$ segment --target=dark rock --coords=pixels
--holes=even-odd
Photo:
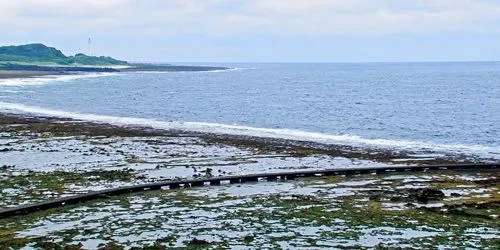
[[[416,205],[412,203],[408,203],[404,206],[409,207],[415,207]]]
[[[475,183],[479,185],[485,186],[486,187],[498,185],[500,184],[500,178],[491,178],[489,179],[482,180],[478,180],[472,181]]]
[[[249,243],[253,241],[255,237],[252,235],[248,235],[244,237],[244,241],[245,243]]]
[[[2,169],[6,170],[9,169],[13,168],[16,166],[14,165],[2,165]]]
[[[441,190],[430,188],[422,188],[420,189],[416,189],[411,192],[409,198],[413,200],[415,200],[419,202],[426,203],[430,201],[438,201],[443,200],[445,196],[443,192]]]
[[[206,246],[210,245],[210,242],[209,242],[205,240],[195,238],[188,242],[190,243],[186,244],[191,247],[202,246]]]
[[[381,199],[381,195],[379,195],[373,194],[375,195],[370,195],[369,198],[370,201],[380,201]]]
[[[399,196],[393,196],[395,197],[391,197],[390,200],[390,201],[397,202],[401,202],[409,199],[405,198],[407,197]]]

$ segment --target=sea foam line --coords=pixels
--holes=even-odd
[[[189,73],[217,73],[230,72],[242,70],[245,68],[226,68],[228,69],[210,70],[188,71],[154,71],[156,70],[148,71],[144,71],[138,70],[140,71],[133,71],[127,73],[140,74],[176,74],[180,73],[184,74]]]
[[[49,116],[68,118],[79,120],[118,125],[127,125],[147,127],[151,127],[156,129],[173,130],[220,134],[252,136],[266,138],[274,138],[315,142],[327,144],[344,145],[360,147],[376,148],[398,150],[406,150],[419,152],[424,151],[431,151],[435,152],[474,155],[487,158],[500,159],[500,147],[479,145],[449,144],[428,143],[428,142],[405,140],[369,139],[354,135],[337,135],[291,129],[275,129],[213,123],[197,122],[161,121],[154,119],[88,114],[62,111],[37,107],[14,103],[6,103],[0,102],[0,111],[28,113],[33,114]]]
[[[91,78],[109,76],[117,75],[117,73],[86,73],[82,74],[58,75],[49,75],[36,77],[18,78],[4,79],[0,80],[0,86],[11,86],[16,87],[23,86],[44,85],[51,82],[63,82],[68,81],[85,78]]]

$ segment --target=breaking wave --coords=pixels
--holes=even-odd
[[[117,75],[117,73],[87,73],[83,74],[59,75],[51,75],[35,77],[24,78],[20,78],[0,79],[0,87],[4,86],[20,87],[23,86],[44,85],[53,82],[60,82],[71,81],[76,79],[87,78],[91,78],[107,76]]]
[[[158,71],[154,70],[150,71],[143,71],[139,70],[139,71],[128,72],[128,73],[137,74],[169,74],[190,73],[188,74],[197,73],[216,73],[231,72],[236,71],[243,70],[243,68],[228,68],[226,69],[210,70],[190,71]]]
[[[480,157],[500,159],[500,147],[480,145],[448,144],[441,144],[428,142],[407,140],[373,139],[369,139],[354,135],[338,135],[289,129],[275,129],[213,123],[196,122],[162,121],[153,119],[113,116],[93,114],[76,113],[30,106],[14,103],[0,103],[0,111],[19,113],[26,113],[49,116],[68,118],[101,123],[107,123],[117,125],[127,125],[149,127],[157,129],[174,130],[208,133],[252,136],[266,138],[274,138],[315,142],[319,143],[383,149],[400,150],[406,150],[418,152],[429,151],[441,153],[445,153],[475,155]]]

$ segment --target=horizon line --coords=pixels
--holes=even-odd
[[[405,60],[397,61],[212,61],[208,60],[206,61],[202,60],[198,61],[193,61],[189,60],[183,61],[184,60],[176,61],[146,61],[126,60],[127,62],[132,63],[146,63],[157,64],[192,63],[226,63],[228,64],[233,63],[242,64],[246,63],[261,64],[367,64],[374,63],[372,64],[409,63],[500,63],[500,60],[458,60],[454,61],[450,60],[439,60],[431,61],[433,60],[425,61],[426,60],[418,61],[403,61]]]

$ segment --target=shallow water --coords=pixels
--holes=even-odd
[[[1,166],[9,166],[0,170],[0,208],[9,207],[97,190],[150,182],[177,179],[188,179],[206,177],[206,171],[210,168],[213,176],[237,175],[294,171],[357,167],[361,164],[366,167],[383,167],[389,164],[367,160],[362,160],[322,155],[314,155],[297,157],[292,154],[278,154],[274,152],[263,152],[230,146],[209,144],[196,137],[85,137],[60,137],[34,138],[19,135],[14,139],[0,139],[0,154]],[[264,192],[263,190],[248,185],[240,187],[232,187],[230,191],[243,194]],[[55,184],[53,179],[58,179]]]
[[[13,220],[4,222],[7,227],[18,226],[16,237],[30,239],[41,237],[53,242],[62,242],[66,244],[81,244],[87,249],[95,249],[99,244],[114,241],[128,249],[134,246],[144,246],[156,242],[171,248],[187,246],[193,238],[209,241],[208,249],[228,248],[233,249],[265,248],[306,249],[398,247],[417,249],[441,248],[446,249],[462,248],[494,249],[494,243],[499,234],[497,221],[471,215],[477,214],[494,215],[499,212],[494,206],[482,208],[470,206],[464,211],[469,211],[468,217],[448,213],[444,203],[451,205],[457,201],[449,195],[445,195],[444,200],[420,203],[411,200],[402,202],[391,199],[406,196],[408,191],[393,188],[403,179],[386,176],[361,176],[352,178],[330,177],[316,178],[284,182],[261,182],[253,184],[229,185],[158,191],[128,195],[71,206],[57,212],[45,213],[42,219],[30,217],[18,224]],[[439,181],[447,179],[451,185],[465,174],[444,175],[436,172],[431,178],[436,181],[431,185],[439,185]],[[472,190],[465,191],[459,197],[460,201],[470,201],[474,199]],[[496,178],[490,174],[472,174],[474,179]],[[481,193],[497,192],[497,187],[481,189]],[[372,198],[377,192],[383,195],[379,201]],[[438,209],[430,212],[426,208]],[[406,177],[401,174],[393,177]],[[408,202],[413,202],[411,207]]]

